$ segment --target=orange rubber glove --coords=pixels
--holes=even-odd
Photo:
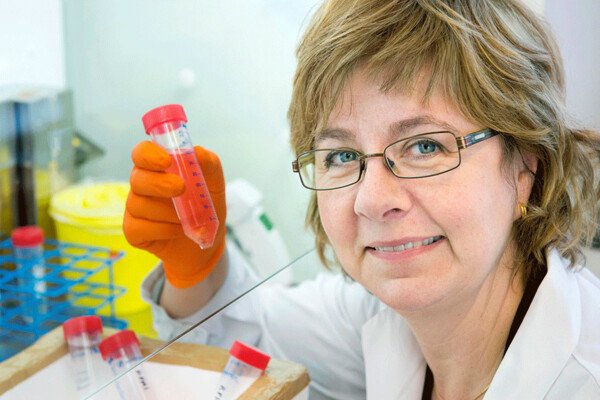
[[[206,278],[218,262],[225,248],[225,223],[226,215],[225,184],[221,164],[217,155],[199,146],[193,147],[197,156],[219,220],[219,227],[212,247],[204,250],[185,235],[171,198],[182,194],[185,188],[184,180],[177,175],[165,172],[171,161],[167,152],[156,143],[145,141],[137,144],[132,151],[133,168],[130,177],[130,191],[127,199],[123,225],[125,237],[132,246],[149,251],[161,259],[167,280],[175,287],[184,288],[192,286]]]

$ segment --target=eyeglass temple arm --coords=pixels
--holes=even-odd
[[[470,146],[479,142],[485,140],[494,136],[499,133],[489,128],[487,128],[482,130],[475,132],[469,134],[461,137],[456,138],[458,147],[460,150],[465,149]]]

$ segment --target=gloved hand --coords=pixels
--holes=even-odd
[[[123,225],[125,237],[132,246],[151,252],[161,259],[167,280],[175,287],[184,288],[192,286],[206,278],[218,262],[225,248],[225,223],[226,215],[225,184],[221,164],[217,155],[199,146],[193,147],[197,156],[219,220],[219,227],[212,247],[203,250],[185,235],[171,199],[183,193],[185,187],[184,180],[177,175],[164,172],[171,162],[167,152],[157,144],[148,141],[144,141],[137,144],[132,151],[133,168],[130,177],[130,191],[127,199]]]

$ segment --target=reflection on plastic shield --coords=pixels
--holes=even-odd
[[[238,292],[234,298],[226,293],[220,293],[207,305],[209,309],[195,315],[202,317],[167,342],[140,338],[142,353],[147,354],[140,362],[130,365],[128,369],[100,388],[87,399],[160,399],[164,398],[221,400],[238,398],[245,399],[268,399],[275,394],[282,399],[307,399],[309,378],[307,370],[303,365],[286,360],[279,352],[277,358],[271,355],[274,350],[271,345],[265,345],[263,337],[271,327],[282,331],[286,328],[284,320],[274,324],[269,320],[280,315],[285,302],[294,297],[294,291],[299,284],[285,285],[276,279],[278,274],[292,270],[295,276],[309,276],[319,262],[314,250],[310,250],[263,280],[257,279],[255,271],[232,260],[230,274],[221,291],[230,292],[233,285]],[[263,375],[258,376],[234,376],[227,380],[231,387],[219,389],[224,369],[230,356],[229,350],[236,340],[257,348],[262,345],[261,351],[272,356]],[[304,332],[285,332],[294,340],[301,340]],[[285,318],[294,318],[293,312],[287,312]]]

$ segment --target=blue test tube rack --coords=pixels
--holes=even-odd
[[[42,278],[34,277],[32,271],[25,266],[17,270],[13,257],[11,239],[0,241],[0,361],[7,359],[35,342],[39,337],[60,325],[69,318],[84,315],[99,315],[103,321],[103,325],[119,329],[127,328],[127,322],[115,317],[115,300],[125,293],[125,288],[113,284],[113,264],[123,256],[123,252],[115,252],[110,249],[63,242],[46,239],[44,245],[44,253],[46,272]],[[91,279],[94,275],[108,272],[108,280]],[[40,293],[39,286],[42,282],[44,289]]]

